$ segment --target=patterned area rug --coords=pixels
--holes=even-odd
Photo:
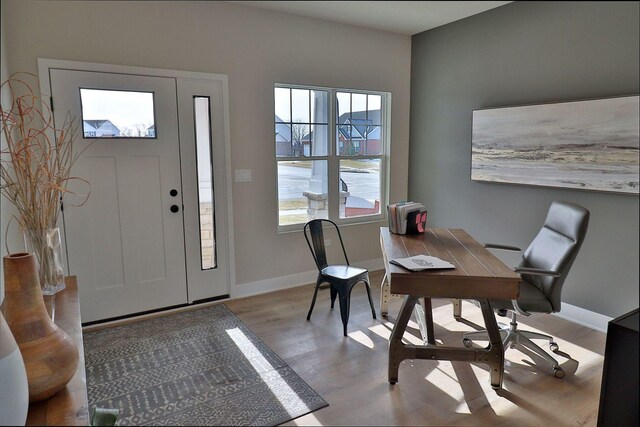
[[[120,409],[118,425],[277,425],[329,405],[283,361],[258,338],[224,304],[209,307],[175,314],[84,334],[87,386],[90,411],[95,407]]]

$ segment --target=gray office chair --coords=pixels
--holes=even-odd
[[[519,297],[515,300],[491,300],[492,307],[498,311],[498,315],[506,316],[508,311],[512,312],[509,326],[501,328],[504,350],[520,345],[534,352],[552,365],[554,374],[558,378],[564,377],[564,372],[556,360],[531,340],[542,339],[548,340],[551,351],[558,351],[558,346],[551,336],[534,332],[517,329],[516,314],[529,316],[531,312],[552,313],[560,311],[562,286],[586,235],[590,215],[588,210],[575,204],[554,201],[551,205],[542,228],[523,254],[521,264],[514,269],[522,278]],[[469,348],[474,340],[488,340],[486,331],[477,331],[464,334],[463,344]],[[521,251],[519,248],[504,245],[486,244],[486,248]]]

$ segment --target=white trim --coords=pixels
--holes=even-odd
[[[50,68],[113,73],[116,74],[129,74],[147,76],[154,76],[174,78],[178,77],[183,78],[207,80],[222,80],[224,85],[228,88],[228,76],[224,74],[205,73],[188,71],[165,69],[97,63],[61,60],[45,58],[37,58],[38,69],[41,88],[48,87],[48,69]]]
[[[226,167],[225,176],[227,219],[227,239],[228,237],[227,248],[228,252],[227,257],[229,274],[228,272],[230,294],[236,288],[235,246],[234,221],[233,209],[232,186],[231,140],[230,121],[230,108],[228,79],[226,75],[220,75],[223,77],[222,82],[223,98],[224,142],[225,159]]]
[[[607,332],[608,322],[612,320],[613,318],[594,312],[562,302],[561,311],[557,313],[554,313],[555,316],[605,333]]]
[[[182,307],[167,309],[161,309],[148,314],[136,315],[122,319],[103,322],[82,327],[82,332],[90,332],[137,322],[144,320],[156,318],[178,313],[200,309],[220,304],[229,301],[228,297],[219,300],[201,303],[192,304]]]
[[[232,291],[230,299],[235,299],[264,294],[280,290],[288,289],[314,283],[317,277],[317,270],[305,272],[247,283],[237,285]],[[613,318],[563,302],[561,312],[553,314],[555,316],[574,323],[605,333],[607,332],[608,322]],[[366,268],[370,271],[380,270],[384,268],[384,263],[382,258],[353,263],[359,267]],[[380,284],[377,283],[370,283],[371,286],[376,286]]]
[[[318,274],[318,270],[309,271],[252,282],[237,285],[232,291],[231,299],[243,298],[244,297],[259,295],[276,291],[297,287],[308,284],[315,283]],[[371,271],[379,270],[384,268],[383,258],[353,263],[354,266],[365,268]],[[371,286],[377,286],[377,283],[370,283]]]
[[[230,298],[163,311],[159,313],[153,313],[132,318],[103,323],[82,328],[83,332],[121,324],[153,317],[205,307],[236,299],[264,294],[280,290],[288,289],[315,283],[317,276],[317,270],[305,272],[242,284],[232,288]],[[606,333],[608,324],[613,318],[606,316],[563,302],[561,312],[552,315],[568,321],[588,327],[600,332]],[[358,267],[366,268],[370,271],[375,271],[384,268],[383,258],[355,263]],[[377,286],[377,283],[370,283],[371,286]]]

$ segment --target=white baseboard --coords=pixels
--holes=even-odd
[[[319,272],[316,270],[284,276],[236,285],[232,288],[230,297],[233,299],[263,294],[279,290],[287,289],[311,283],[315,283]],[[382,258],[357,262],[352,265],[368,269],[370,272],[384,268],[384,264]],[[377,284],[371,284],[372,287]]]
[[[264,294],[270,292],[292,288],[307,284],[314,283],[317,277],[317,270],[300,273],[236,285],[231,291],[230,299],[232,299]],[[607,329],[608,323],[612,318],[563,302],[560,313],[553,313],[557,317],[606,333]],[[370,271],[380,270],[384,268],[384,264],[382,258],[354,263],[359,267],[366,268]],[[372,286],[378,285],[374,283]]]
[[[606,333],[607,331],[608,322],[613,319],[613,318],[594,312],[563,302],[561,307],[561,311],[557,313],[554,313],[554,315],[563,319]]]

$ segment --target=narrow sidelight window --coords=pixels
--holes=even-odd
[[[215,205],[213,179],[213,160],[211,148],[210,107],[210,97],[194,96],[195,133],[196,137],[196,167],[198,179],[198,192],[201,251],[201,266],[203,270],[217,268],[215,229]]]

